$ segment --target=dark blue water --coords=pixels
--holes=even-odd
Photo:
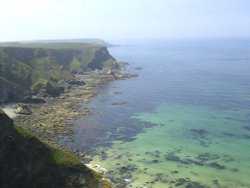
[[[154,187],[193,187],[197,186],[210,187],[249,187],[250,183],[246,175],[250,170],[248,165],[250,146],[250,88],[250,40],[244,39],[210,40],[168,40],[134,41],[123,46],[110,48],[110,53],[118,60],[125,61],[130,63],[126,71],[139,74],[138,77],[111,82],[100,89],[100,94],[88,104],[84,104],[96,109],[102,115],[92,115],[83,120],[81,119],[75,121],[75,136],[76,142],[72,146],[85,150],[106,152],[105,157],[96,154],[93,163],[98,163],[109,169],[116,172],[116,180],[122,181],[124,176],[132,181],[126,185],[133,187],[141,186]],[[139,170],[122,172],[114,163],[120,163],[127,166],[127,160]],[[160,181],[155,181],[159,174],[163,174]],[[150,169],[146,174],[141,170],[146,168]],[[128,157],[119,158],[120,154]],[[115,177],[111,172],[108,177]],[[142,67],[142,70],[137,70],[136,67]],[[149,180],[155,183],[146,184]],[[154,161],[154,165],[146,161]],[[199,157],[206,155],[206,159]],[[113,105],[120,102],[122,105]],[[157,158],[154,152],[156,147]],[[223,172],[224,176],[219,177]],[[150,155],[145,157],[145,153]],[[189,161],[185,165],[184,161]],[[186,179],[183,183],[181,179]],[[144,158],[140,158],[143,154]]]

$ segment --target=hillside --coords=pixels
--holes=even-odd
[[[7,46],[18,47],[22,46],[26,44],[32,44],[37,43],[42,44],[59,43],[79,43],[90,44],[101,45],[107,47],[113,46],[113,45],[101,39],[94,39],[96,38],[91,39],[87,38],[88,39],[62,39],[44,40],[38,40],[24,41],[20,41],[4,42],[0,43],[0,48],[1,46],[3,47]]]
[[[88,168],[75,158],[66,152],[52,147],[43,143],[29,133],[19,127],[14,126],[12,121],[0,108],[0,186],[2,188],[17,188],[21,187],[34,188],[84,188],[107,188],[111,186],[106,180],[102,180],[101,176]]]
[[[34,43],[2,43],[0,49],[0,103],[14,101],[20,101],[29,98],[33,95],[43,96],[57,96],[64,91],[67,81],[74,79],[74,74],[78,73],[82,73],[87,70],[91,70],[107,68],[109,69],[118,68],[119,66],[115,60],[109,53],[106,47],[101,45],[77,42],[78,43],[60,41],[62,42],[54,42],[46,43],[48,42]]]

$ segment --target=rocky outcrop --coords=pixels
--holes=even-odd
[[[100,69],[105,68],[107,67],[112,69],[115,68],[119,68],[119,64],[115,62],[117,61],[109,54],[109,53],[106,47],[103,47],[99,49],[95,52],[95,55],[92,61],[89,63],[88,68],[95,69]]]
[[[103,180],[100,175],[81,164],[82,163],[66,152],[52,147],[43,143],[29,133],[20,128],[13,125],[13,121],[0,109],[0,186],[2,188],[18,188],[22,187],[33,188],[84,188],[106,188],[111,187],[110,183],[106,180]]]
[[[19,103],[18,105],[17,103],[17,107],[16,112],[18,114],[27,115],[31,115],[32,113],[32,112],[28,106],[29,105]]]
[[[64,86],[67,81],[74,79],[74,74],[82,73],[86,70],[102,69],[107,67],[111,69],[120,67],[119,65],[109,53],[106,47],[98,45],[75,43],[42,43],[38,44],[32,43],[33,44],[12,45],[4,47],[0,47],[0,103],[7,102],[20,101],[25,98],[31,98],[32,95],[37,95],[42,97],[51,96],[56,97],[64,91]]]

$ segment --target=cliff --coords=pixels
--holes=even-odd
[[[17,43],[7,43],[5,47],[2,43],[0,49],[0,103],[14,101],[20,101],[29,98],[33,95],[46,96],[58,96],[64,89],[65,83],[70,80],[74,79],[74,74],[82,73],[87,70],[90,70],[107,68],[111,69],[120,67],[115,60],[109,53],[106,47],[101,45],[82,43],[60,43],[25,43],[21,44]]]
[[[19,127],[14,126],[12,121],[0,108],[0,186],[2,188],[17,188],[21,187],[32,188],[84,188],[106,188],[111,187],[110,183],[102,178],[100,175],[81,164],[82,163],[66,152],[52,147],[43,143],[29,133]]]

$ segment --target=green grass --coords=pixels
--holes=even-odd
[[[45,84],[47,81],[51,79],[62,80],[67,80],[72,79],[72,76],[68,71],[60,69],[60,65],[57,64],[52,58],[48,57],[46,57],[42,58],[36,59],[33,65],[32,80],[32,88],[36,86],[39,83]]]
[[[55,43],[57,42],[53,43],[14,43],[16,44],[7,43],[0,46],[3,47],[17,47],[34,48],[38,48],[55,49],[82,49],[97,48],[103,47],[105,46],[96,44],[82,43],[78,43],[64,42],[60,43],[62,42]]]
[[[24,63],[20,62],[16,62],[18,63],[13,63],[12,69],[12,73],[14,76],[17,82],[19,81],[21,82],[29,77],[30,77],[32,69],[32,68]],[[24,83],[25,85],[29,83]]]
[[[17,88],[24,91],[24,95],[31,95],[33,90],[35,94],[43,91],[48,82],[55,90],[59,89],[59,81],[66,81],[74,78],[73,73],[81,73],[88,68],[94,69],[96,68],[111,67],[115,63],[107,51],[103,50],[105,46],[98,44],[94,44],[74,42],[64,42],[25,43],[0,43],[0,61],[4,62],[1,66],[1,74],[0,81],[4,80],[4,83],[11,83],[12,88]]]
[[[113,67],[111,66],[115,64],[114,60],[110,59],[109,59],[104,62],[103,63],[104,67]]]
[[[40,144],[44,144],[44,148],[45,146],[47,148],[49,153],[47,161],[48,164],[61,164],[59,165],[67,164],[78,165],[82,165],[82,163],[76,158],[69,153],[65,151],[51,146],[41,142]],[[14,126],[14,128],[17,132],[17,133],[21,135],[22,138],[28,139],[32,138],[36,139],[34,135],[33,137],[33,134],[27,131],[20,127],[16,126]]]
[[[49,162],[55,163],[58,164],[66,164],[79,165],[83,165],[79,160],[67,152],[60,149],[55,148],[50,146],[48,146],[49,151],[50,155]]]
[[[81,67],[81,63],[75,56],[69,66],[71,70],[72,69],[79,69]]]
[[[27,131],[20,127],[16,126],[14,126],[15,130],[23,137],[26,138],[30,138],[34,137],[31,133]]]

